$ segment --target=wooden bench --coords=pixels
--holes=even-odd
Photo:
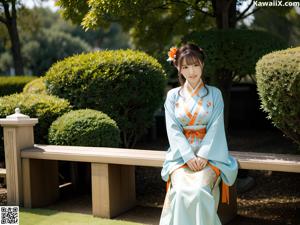
[[[4,168],[0,168],[0,178],[3,178],[3,183],[6,187],[6,169]]]
[[[58,161],[61,160],[77,162],[91,162],[92,199],[93,215],[102,217],[111,218],[135,206],[136,202],[135,195],[135,166],[141,166],[162,167],[165,156],[165,151],[142,150],[114,148],[38,145],[34,145],[34,134],[33,129],[34,125],[38,123],[38,119],[29,117],[20,113],[20,109],[16,109],[15,114],[8,116],[4,119],[0,119],[0,125],[3,126],[5,157],[6,162],[7,198],[8,205],[18,205],[28,207],[38,207],[52,203],[58,199],[59,195],[58,170]],[[261,153],[239,152],[230,152],[238,161],[240,169],[268,170],[300,173],[300,157],[292,155],[270,154]],[[223,225],[237,214],[237,205],[236,184],[230,188],[230,205],[223,204],[219,204],[218,213]]]
[[[58,173],[57,160],[84,162],[91,162],[92,192],[92,207],[93,215],[108,218],[114,217],[134,207],[136,203],[135,194],[135,175],[134,170],[136,166],[162,167],[165,156],[165,151],[144,150],[115,148],[93,147],[62,146],[44,145],[34,145],[34,147],[21,150],[23,176],[24,198],[24,207],[40,207],[54,202],[59,197],[58,182]],[[256,153],[231,151],[230,153],[238,160],[239,168],[244,169],[266,170],[292,172],[300,172],[300,156],[277,154]],[[219,204],[218,213],[223,224],[227,223],[236,215],[237,209],[237,198],[235,184],[230,191],[230,205],[223,204]]]

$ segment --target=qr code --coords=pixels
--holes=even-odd
[[[3,225],[19,225],[19,206],[0,206],[1,211],[0,218],[0,224]]]

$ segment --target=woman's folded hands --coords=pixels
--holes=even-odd
[[[190,169],[195,172],[198,171],[202,170],[207,164],[208,160],[204,158],[198,156],[188,161],[187,164]]]

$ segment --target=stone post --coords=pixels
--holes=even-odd
[[[22,174],[20,150],[29,147],[33,147],[34,143],[34,135],[33,126],[38,123],[38,118],[31,118],[28,116],[20,113],[20,109],[16,107],[14,114],[8,116],[4,119],[0,119],[0,125],[3,126],[4,141],[5,161],[6,166],[7,186],[7,205],[16,205],[23,206]]]

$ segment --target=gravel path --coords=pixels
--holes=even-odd
[[[0,190],[0,205],[7,205],[7,193],[6,188],[1,187]]]

